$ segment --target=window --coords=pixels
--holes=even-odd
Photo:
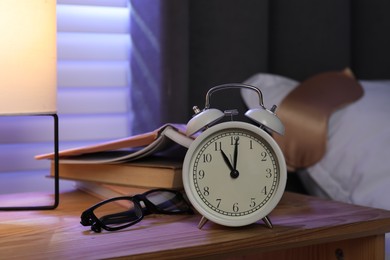
[[[95,142],[99,140],[118,138],[129,134],[129,94],[129,80],[130,75],[129,62],[130,39],[129,32],[129,16],[128,1],[124,0],[59,0],[57,5],[58,51],[58,111],[60,118],[60,131],[61,149],[69,146],[73,147],[80,142]]]

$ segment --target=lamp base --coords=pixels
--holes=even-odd
[[[59,204],[59,120],[57,114],[35,114],[27,116],[49,116],[53,118],[54,124],[54,161],[53,160],[54,168],[54,187],[53,191],[54,199],[52,199],[48,205],[38,205],[20,206],[16,205],[8,206],[0,206],[0,211],[7,211],[30,210],[49,210],[57,208]]]

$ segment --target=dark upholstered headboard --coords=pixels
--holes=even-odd
[[[134,123],[131,130],[136,133],[154,129],[166,122],[178,122],[185,123],[192,117],[191,106],[196,105],[203,109],[207,90],[213,86],[225,83],[242,82],[256,73],[263,72],[278,74],[297,80],[303,80],[317,73],[350,67],[359,79],[390,79],[390,0],[157,0],[131,0],[132,8],[131,22],[132,46],[134,53],[131,64],[131,82],[132,86],[131,105],[134,112]],[[240,119],[245,119],[242,114],[247,110],[238,91],[234,94],[217,92],[212,99],[212,106],[221,109],[237,108],[241,113]],[[289,182],[295,178],[289,178]]]
[[[205,93],[212,86],[224,83],[241,82],[257,72],[267,72],[283,75],[300,81],[319,72],[350,67],[359,79],[390,79],[390,1],[384,0],[249,0],[242,1],[233,0],[189,0],[189,104],[203,106]],[[228,95],[214,98],[223,105],[237,103],[238,95]]]
[[[192,115],[191,108],[195,104],[203,109],[206,90],[215,85],[224,83],[241,82],[257,72],[267,72],[286,76],[297,80],[301,80],[320,72],[350,67],[359,79],[390,79],[390,1],[386,0],[157,0],[131,0],[132,8],[131,24],[133,56],[131,64],[132,99],[131,104],[135,113],[133,132],[142,132],[153,129],[166,122],[187,122]],[[218,94],[213,97],[212,104],[221,109],[238,104],[240,110],[246,109],[239,94],[227,95]]]

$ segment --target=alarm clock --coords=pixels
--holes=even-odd
[[[264,108],[262,92],[256,87],[245,84],[224,84],[212,88],[207,92],[205,108],[201,111],[198,107],[194,107],[195,114],[188,123],[186,133],[188,137],[197,134],[195,139],[190,145],[184,158],[182,174],[185,192],[193,207],[203,216],[198,226],[199,229],[209,220],[215,223],[227,226],[242,226],[263,220],[267,227],[272,228],[272,224],[268,215],[276,207],[284,192],[287,179],[287,173],[285,160],[281,150],[270,134],[272,132],[284,135],[284,126],[275,113],[276,105],[269,109]],[[233,88],[243,88],[252,90],[259,97],[259,106],[246,112],[246,116],[255,122],[253,124],[241,121],[234,121],[233,116],[236,110],[230,110],[223,112],[214,108],[210,108],[210,97],[215,92]],[[231,120],[218,123],[221,119],[227,115],[231,116]]]

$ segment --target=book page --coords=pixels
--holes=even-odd
[[[185,125],[175,124],[166,124],[160,128],[151,132],[112,141],[95,145],[88,146],[65,150],[59,152],[61,163],[120,163],[126,161],[131,161],[160,152],[178,144],[187,148],[193,140],[193,139],[185,135]],[[38,155],[35,159],[53,159],[55,154],[51,153],[51,154]]]

